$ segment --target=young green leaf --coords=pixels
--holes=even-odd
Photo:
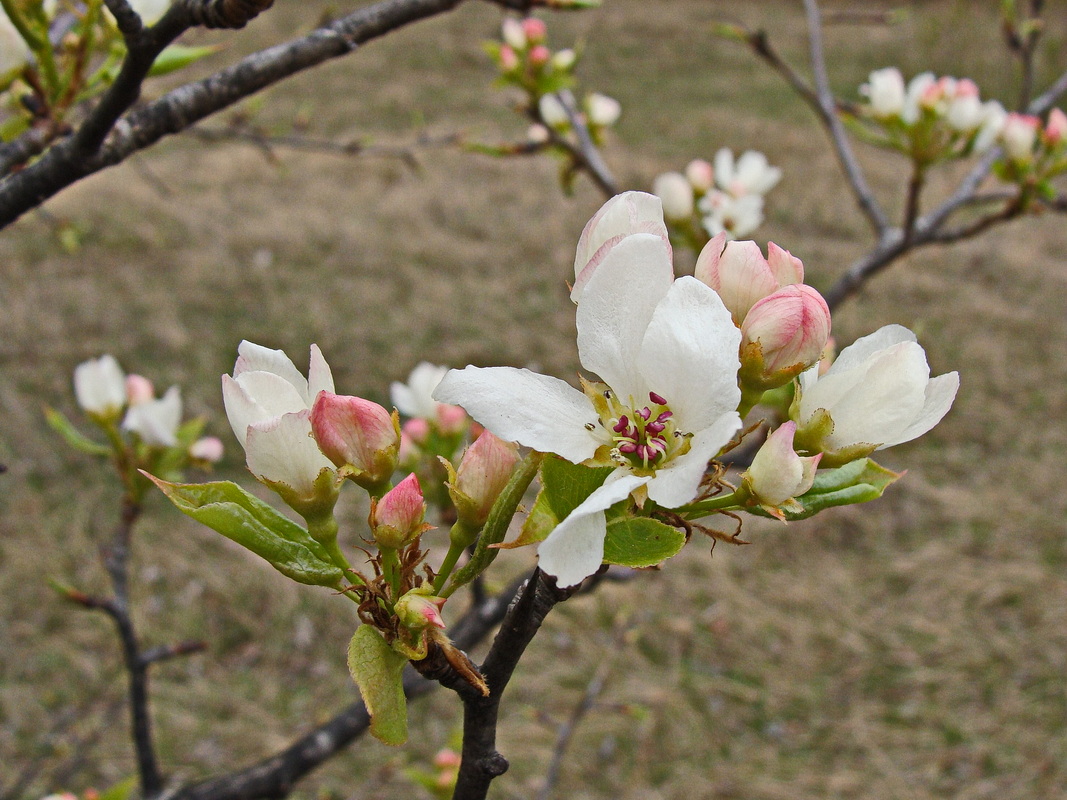
[[[407,741],[407,723],[406,700],[403,689],[401,673],[407,660],[392,649],[377,630],[367,625],[361,625],[355,632],[348,647],[348,667],[371,717],[370,733],[384,743],[391,745],[401,745]]]

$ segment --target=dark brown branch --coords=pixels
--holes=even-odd
[[[573,591],[561,591],[546,581],[541,571],[537,569],[508,613],[481,670],[490,689],[489,695],[484,697],[474,692],[461,693],[464,705],[464,737],[462,761],[453,800],[484,800],[492,781],[508,770],[508,762],[495,748],[497,721],[501,697],[522,655],[552,608],[570,595]]]
[[[364,734],[369,726],[370,719],[362,702],[356,702],[274,755],[252,766],[178,789],[169,800],[252,800],[256,798],[279,800],[286,797],[303,777]],[[526,582],[525,577],[498,594],[470,607],[448,634],[459,648],[470,648],[482,640],[504,617],[512,600]],[[410,698],[427,694],[439,685],[424,679],[410,668],[404,675],[405,694]]]
[[[292,75],[354,51],[360,45],[410,23],[451,10],[465,0],[387,0],[359,9],[307,35],[251,55],[205,79],[181,87],[138,109],[126,113],[138,99],[141,84],[156,55],[187,28],[190,21],[184,10],[195,0],[175,4],[157,24],[142,31],[136,51],[132,49],[113,85],[74,136],[55,145],[35,163],[0,181],[0,227],[6,226],[26,212],[82,178],[119,163],[133,153],[185,129],[208,116]]]

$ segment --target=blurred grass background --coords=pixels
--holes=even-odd
[[[748,548],[709,550],[697,542],[662,571],[567,602],[548,619],[505,698],[500,746],[513,768],[492,790],[500,798],[532,797],[545,771],[556,733],[599,665],[608,670],[605,691],[575,736],[557,798],[811,798],[1053,798],[1067,796],[1067,468],[1067,269],[1063,217],[1021,220],[959,247],[925,250],[896,265],[835,315],[835,335],[844,343],[893,321],[917,330],[936,374],[959,369],[963,385],[952,414],[923,440],[885,452],[882,462],[909,474],[880,501],[790,525],[747,523]],[[163,387],[180,383],[189,413],[206,414],[230,448],[218,476],[252,484],[222,412],[218,376],[231,369],[240,338],[286,349],[303,368],[311,341],[323,347],[341,391],[387,401],[387,387],[419,362],[531,365],[568,379],[578,368],[566,288],[578,233],[602,200],[587,183],[565,199],[548,159],[495,160],[445,149],[420,152],[417,172],[395,159],[280,152],[275,163],[251,146],[210,146],[181,136],[66,192],[0,235],[0,460],[10,468],[0,481],[0,785],[37,757],[43,769],[25,796],[104,786],[134,773],[122,700],[125,684],[110,620],[64,606],[44,583],[54,576],[96,593],[108,586],[96,552],[117,520],[117,483],[61,444],[42,422],[45,402],[76,417],[69,377],[76,363],[106,351]],[[785,56],[804,64],[807,40],[798,1],[608,0],[598,12],[546,15],[553,48],[584,41],[583,85],[617,97],[625,109],[606,157],[625,187],[648,188],[654,175],[725,147],[762,149],[786,176],[768,198],[768,221],[757,233],[803,258],[812,284],[825,289],[871,242],[811,112],[745,49],[710,36],[713,20],[766,28]],[[137,537],[133,567],[138,624],[147,645],[204,637],[209,652],[160,665],[153,674],[154,719],[164,769],[180,782],[256,761],[354,699],[343,656],[354,622],[348,602],[286,580],[154,497]],[[451,15],[409,28],[268,92],[255,122],[279,131],[304,115],[317,135],[396,143],[428,130],[495,142],[522,133],[478,43],[498,34],[499,9],[470,2]],[[985,95],[1012,104],[1015,67],[1001,54],[995,1],[931,0],[909,3],[826,3],[826,8],[906,9],[895,26],[838,24],[826,30],[832,83],[846,97],[879,66],[974,77]],[[401,751],[364,740],[298,786],[299,797],[409,798],[422,796],[402,774],[406,765],[424,765],[460,725],[458,704],[441,692],[412,706],[413,742]],[[281,3],[227,44],[203,70],[312,26],[326,3]],[[1038,70],[1040,87],[1067,64],[1067,14],[1052,2]],[[872,182],[891,210],[901,207],[903,162],[860,148]],[[55,234],[62,224],[82,230],[81,247],[65,252]],[[498,580],[533,563],[528,552],[508,559]],[[353,532],[361,511],[351,495],[342,501]]]

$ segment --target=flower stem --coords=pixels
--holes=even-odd
[[[707,512],[721,510],[735,506],[740,507],[743,500],[742,493],[737,491],[677,508],[675,511],[687,517],[697,517],[703,515]]]

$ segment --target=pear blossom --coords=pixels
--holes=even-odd
[[[1001,104],[996,101],[988,101],[982,105],[982,120],[973,144],[973,152],[980,153],[986,151],[996,143],[1007,120],[1008,114]]]
[[[686,167],[685,172],[685,176],[695,191],[702,194],[711,189],[714,184],[714,170],[712,165],[707,161],[703,159],[693,159]]]
[[[1044,133],[1044,138],[1048,145],[1055,146],[1064,140],[1067,135],[1067,115],[1060,108],[1053,108],[1049,114]]]
[[[845,461],[914,439],[933,428],[949,411],[959,387],[959,375],[954,372],[931,378],[925,353],[910,330],[898,325],[888,325],[844,348],[826,373],[820,376],[818,365],[799,375],[798,397],[791,415],[798,424],[798,436],[807,452],[825,452],[824,465]]]
[[[423,361],[416,365],[409,375],[407,384],[395,380],[390,386],[390,399],[394,406],[405,416],[431,419],[436,416],[438,403],[432,397],[434,391],[440,381],[448,371],[448,367],[436,365]]]
[[[547,46],[543,45],[537,45],[530,49],[527,57],[531,65],[538,67],[542,67],[550,61],[551,57],[551,52]]]
[[[224,446],[222,442],[218,437],[212,436],[206,436],[196,440],[189,448],[189,454],[191,458],[213,464],[218,462],[223,457],[224,451]]]
[[[639,232],[649,233],[660,237],[667,249],[670,258],[672,253],[661,200],[656,195],[639,192],[627,192],[611,198],[596,212],[583,229],[577,245],[574,265],[575,281],[570,295],[572,301],[578,302],[585,285],[611,249],[628,235]]]
[[[816,289],[803,284],[791,284],[778,290],[756,302],[745,316],[741,326],[742,337],[741,354],[743,383],[750,383],[757,389],[768,389],[783,385],[818,361],[826,345],[830,333],[831,317],[828,305]]]
[[[585,108],[590,124],[603,127],[610,127],[617,122],[621,114],[621,104],[615,99],[600,93],[590,93],[585,98]]]
[[[306,379],[283,351],[271,349],[242,340],[232,376],[222,375],[224,403],[228,419],[235,434],[245,450],[248,467],[256,477],[274,488],[281,487],[291,495],[282,497],[292,505],[292,497],[299,502],[310,501],[317,496],[316,481],[325,469],[333,473],[333,465],[321,451],[311,435],[311,402],[322,389],[333,393],[334,383],[330,369],[317,345],[312,345],[309,374]]]
[[[908,84],[903,108],[901,112],[901,119],[907,124],[911,125],[919,120],[923,108],[930,108],[931,90],[936,90],[937,80],[934,74],[930,72],[925,72],[914,77]]]
[[[372,497],[369,524],[373,537],[379,546],[399,549],[408,545],[431,527],[424,522],[426,505],[416,474],[411,474],[379,499]]]
[[[758,194],[749,194],[737,197],[723,191],[711,190],[701,199],[698,206],[703,215],[702,224],[711,237],[723,233],[732,239],[747,235],[758,228],[763,221],[763,197]]]
[[[714,172],[715,182],[721,190],[736,198],[751,194],[764,195],[779,182],[782,174],[780,169],[771,166],[763,153],[750,150],[743,153],[735,162],[732,151],[727,148],[722,148],[716,154],[714,160]]]
[[[116,417],[126,404],[127,400],[124,374],[116,359],[108,353],[97,359],[91,359],[81,363],[75,368],[73,377],[76,400],[81,408],[89,413],[103,418]]]
[[[693,188],[689,180],[679,172],[668,172],[658,175],[653,183],[653,194],[659,197],[662,203],[664,217],[669,220],[688,220],[693,213],[695,200]]]
[[[772,242],[768,244],[766,259],[754,241],[726,241],[726,234],[722,231],[705,245],[698,257],[694,274],[696,278],[717,292],[732,315],[736,325],[740,327],[749,311],[757,302],[785,286],[804,282],[804,270],[802,261]]]
[[[906,89],[902,75],[897,67],[888,67],[883,69],[872,71],[869,76],[868,83],[860,87],[860,93],[868,98],[872,113],[878,117],[890,117],[899,116],[904,109]]]
[[[796,429],[796,422],[788,421],[770,434],[754,457],[750,466],[743,476],[743,485],[746,491],[752,495],[759,504],[768,509],[788,508],[791,499],[803,494],[811,489],[822,453],[809,457],[801,457],[793,450],[793,441]]]
[[[946,119],[950,127],[958,131],[969,132],[979,128],[984,118],[984,111],[977,85],[969,79],[959,79],[954,86],[954,93],[949,101],[946,113]]]
[[[122,424],[122,428],[137,434],[146,445],[161,447],[172,447],[177,445],[177,431],[181,422],[182,404],[179,387],[171,386],[162,398],[142,400],[130,404]]]
[[[569,70],[574,66],[577,60],[577,54],[574,49],[566,48],[556,52],[551,59],[551,63],[554,69],[562,72]]]
[[[1029,161],[1032,157],[1041,123],[1039,119],[1035,116],[1016,113],[1009,113],[1000,134],[1000,141],[1007,156],[1013,160],[1022,162]]]
[[[603,559],[607,508],[632,495],[642,503],[646,498],[666,508],[676,508],[694,499],[707,466],[739,428],[737,375],[740,334],[718,294],[690,276],[675,280],[669,247],[659,235],[637,231],[612,246],[584,286],[577,309],[578,350],[581,364],[604,382],[583,381],[584,393],[559,379],[509,367],[476,368],[449,371],[434,394],[439,401],[459,404],[496,436],[578,463],[616,467],[603,484],[570,513],[538,547],[540,566],[562,586],[573,586],[597,570]]]
[[[518,450],[513,443],[499,439],[488,431],[484,431],[464,453],[458,469],[449,471],[448,492],[457,510],[458,518],[474,529],[480,529],[485,524],[492,506],[508,482],[519,460]]]

